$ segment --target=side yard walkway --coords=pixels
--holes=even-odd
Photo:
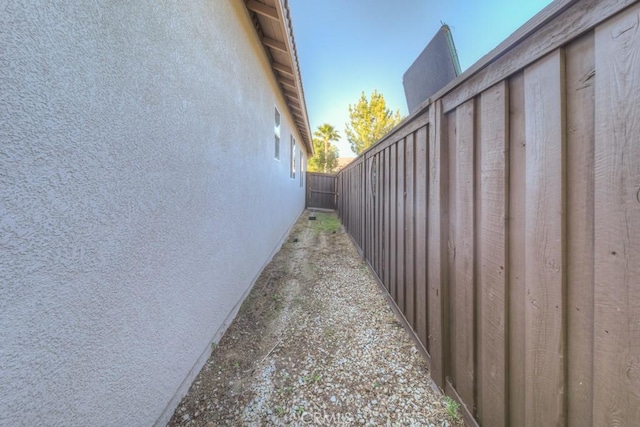
[[[309,221],[309,213],[305,212],[295,226],[286,243],[263,272],[237,316],[177,409],[169,426],[280,425],[395,425],[438,426],[463,425],[449,416],[455,409],[432,390],[426,364],[388,306],[381,291],[347,235],[343,232],[335,213],[316,213],[317,221]]]

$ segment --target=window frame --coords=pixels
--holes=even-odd
[[[281,124],[282,116],[276,105],[274,107],[275,112],[274,117],[274,159],[280,162],[280,156],[281,128]]]
[[[296,146],[296,141],[293,135],[291,135],[290,142],[291,140],[290,149],[290,177],[291,179],[295,179],[296,173],[296,156],[295,152]]]
[[[304,159],[302,150],[300,150],[300,169],[299,173],[300,177],[299,176],[300,182],[300,188],[304,187],[303,186],[304,168]]]

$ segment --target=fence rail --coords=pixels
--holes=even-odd
[[[337,175],[338,212],[346,228],[424,350],[435,383],[462,404],[468,423],[486,425],[640,425],[640,27],[640,6],[634,1],[557,1],[436,96]]]

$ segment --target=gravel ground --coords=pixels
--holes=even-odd
[[[380,289],[347,235],[342,230],[334,214],[317,213],[317,221],[309,221],[306,211],[295,226],[288,240],[261,275],[238,315],[217,346],[170,421],[170,426],[281,425],[374,425],[441,426],[464,425],[448,416],[443,397],[433,391],[426,363],[388,306]]]

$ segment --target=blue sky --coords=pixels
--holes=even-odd
[[[337,143],[341,157],[353,156],[343,131],[348,119],[348,105],[356,103],[362,91],[369,95],[375,89],[382,93],[391,109],[399,109],[403,117],[408,114],[402,83],[402,76],[440,27],[440,21],[450,25],[463,72],[548,4],[549,0],[288,0],[290,8],[310,123],[313,132],[318,126],[326,122],[336,127],[343,139]]]

